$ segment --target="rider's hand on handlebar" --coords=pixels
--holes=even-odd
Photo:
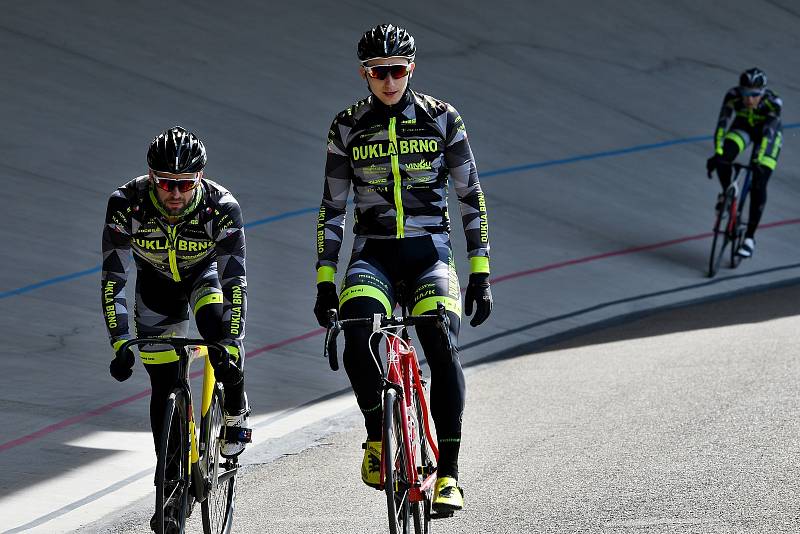
[[[118,350],[127,339],[117,339],[112,341],[112,346],[115,352],[115,357],[111,362],[109,366],[109,372],[113,378],[120,382],[127,380],[132,374],[132,369],[135,363],[135,358],[133,353],[129,348],[122,352]]]
[[[712,174],[714,170],[716,170],[721,160],[720,156],[718,154],[714,154],[712,157],[708,158],[707,163],[706,161],[707,176],[710,180],[712,178]]]
[[[239,341],[231,339],[226,339],[219,342],[226,347],[229,356],[228,365],[225,365],[226,361],[224,355],[219,355],[216,350],[210,348],[209,353],[211,362],[216,379],[224,384],[236,384],[243,378],[241,358],[245,356],[243,347]]]
[[[334,309],[338,311],[338,307],[339,299],[334,282],[325,281],[317,284],[317,296],[314,308],[314,313],[320,326],[326,327],[330,324],[329,310]]]
[[[470,323],[471,327],[476,327],[485,321],[489,316],[491,312],[493,302],[488,277],[489,273],[471,273],[466,291],[464,311],[467,316],[472,315],[473,307],[473,301],[476,305],[475,314]]]

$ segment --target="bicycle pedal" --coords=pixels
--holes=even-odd
[[[232,426],[231,427],[223,426],[220,429],[219,439],[233,442],[246,443],[252,443],[252,429]],[[230,438],[227,436],[230,432]]]

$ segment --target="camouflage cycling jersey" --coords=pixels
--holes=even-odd
[[[239,204],[230,192],[212,181],[203,178],[187,211],[176,224],[170,224],[160,208],[147,176],[141,176],[130,181],[116,190],[109,199],[102,239],[103,260],[102,269],[102,301],[106,326],[110,337],[114,339],[128,337],[129,329],[127,303],[125,293],[131,249],[138,269],[151,271],[164,280],[179,283],[205,277],[215,262],[222,294],[211,291],[198,297],[203,301],[193,303],[195,308],[211,302],[221,302],[223,306],[223,334],[226,339],[241,340],[244,336],[246,300],[245,242],[242,216]]]
[[[782,135],[781,112],[783,103],[781,98],[770,89],[766,89],[764,95],[756,108],[750,110],[745,104],[739,87],[733,87],[726,94],[719,115],[715,136],[715,149],[717,154],[723,155],[723,144],[726,138],[737,144],[740,153],[752,139],[756,144],[752,160],[770,169],[774,170],[782,142]]]
[[[472,272],[489,272],[489,245],[486,206],[464,124],[458,112],[448,103],[408,90],[399,104],[392,106],[394,113],[372,96],[360,101],[337,115],[331,126],[328,137],[325,186],[317,224],[318,281],[333,281],[339,257],[345,223],[346,205],[351,185],[354,191],[355,215],[354,231],[356,235],[369,238],[399,238],[450,233],[447,199],[448,180],[452,178],[459,201]]]

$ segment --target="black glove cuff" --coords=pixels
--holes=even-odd
[[[336,287],[335,283],[328,281],[324,281],[317,284],[317,295],[328,294],[336,294]]]
[[[471,273],[469,279],[469,285],[485,286],[489,285],[488,279],[489,277],[489,273]]]

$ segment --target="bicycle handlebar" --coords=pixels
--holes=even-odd
[[[230,364],[230,355],[226,347],[222,344],[201,339],[193,339],[174,337],[172,338],[135,338],[128,340],[120,346],[115,357],[118,358],[133,346],[137,346],[153,344],[164,344],[169,345],[176,349],[183,348],[189,346],[203,346],[217,349],[223,357],[223,367],[227,368]]]
[[[728,163],[723,161],[718,164],[720,166],[730,166],[735,171],[734,180],[743,169],[751,173],[753,169],[752,165],[735,162]]]
[[[405,327],[423,324],[436,324],[439,328],[444,337],[447,351],[452,351],[452,346],[449,335],[449,320],[444,306],[441,302],[437,304],[436,314],[428,315],[413,315],[400,317],[388,316],[384,314],[376,314],[370,317],[338,320],[338,312],[334,309],[329,310],[329,325],[326,332],[323,357],[327,358],[331,369],[337,371],[339,367],[338,363],[336,339],[341,331],[349,328],[371,326],[373,333],[387,327]]]

